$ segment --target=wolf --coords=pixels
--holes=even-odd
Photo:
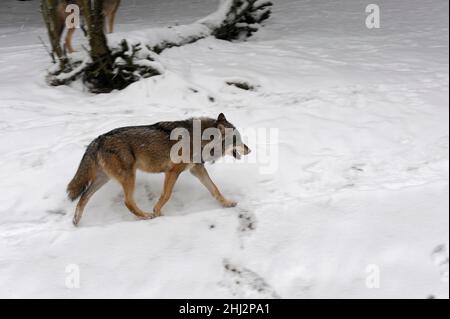
[[[88,145],[77,171],[67,188],[68,197],[73,201],[79,198],[75,211],[73,223],[76,227],[79,223],[85,207],[92,195],[96,192],[110,180],[116,180],[122,187],[124,194],[124,203],[130,212],[140,219],[150,219],[160,216],[162,207],[167,203],[171,196],[175,183],[182,172],[189,170],[209,191],[216,200],[225,207],[233,207],[238,204],[224,197],[209,176],[204,163],[213,162],[224,155],[230,155],[238,159],[251,152],[250,148],[243,142],[240,134],[236,127],[228,121],[222,112],[216,119],[210,118],[193,118],[181,121],[161,122],[144,126],[134,126],[118,128],[99,136]],[[152,173],[165,173],[163,192],[153,209],[153,213],[146,213],[138,207],[134,199],[135,182],[137,170]],[[186,153],[190,154],[181,161],[173,153],[180,154],[174,151],[181,141],[174,138],[174,132],[181,129],[189,134]],[[212,135],[202,140],[199,145],[201,154],[200,158],[195,150],[195,131],[196,124],[202,134],[210,130],[217,131],[216,138]],[[231,131],[231,139],[227,133]],[[217,148],[212,149],[211,144]]]
[[[59,0],[57,10],[57,31],[59,39],[62,35],[66,26],[66,20],[70,13],[66,12],[67,6],[73,4],[77,5],[80,9],[80,14],[83,15],[83,0]],[[112,33],[114,29],[114,25],[116,14],[120,5],[121,0],[103,0],[103,14],[108,27],[107,32]],[[72,37],[77,28],[68,28],[68,30],[65,39],[64,47],[67,52],[71,53],[75,52],[72,46]]]

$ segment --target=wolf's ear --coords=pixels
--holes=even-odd
[[[219,122],[225,122],[227,121],[225,115],[222,113],[220,113],[217,120]]]
[[[224,125],[219,123],[217,126],[217,127],[220,131],[222,136],[226,135],[225,134],[225,131],[226,129]]]

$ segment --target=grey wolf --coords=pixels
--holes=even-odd
[[[181,121],[161,122],[152,125],[123,127],[111,131],[98,137],[88,145],[75,176],[69,184],[67,188],[68,197],[73,201],[79,198],[73,221],[74,225],[78,225],[85,207],[92,195],[111,179],[118,181],[122,187],[124,194],[124,203],[131,213],[141,219],[150,219],[161,215],[161,209],[170,199],[175,183],[182,172],[189,170],[209,191],[214,198],[225,207],[234,207],[237,203],[224,197],[209,176],[204,163],[214,161],[222,156],[229,155],[239,158],[250,153],[250,149],[243,143],[237,128],[226,119],[225,115],[221,113],[217,119],[207,118],[190,119]],[[138,207],[134,199],[136,170],[152,173],[165,173],[165,179],[163,192],[153,209],[153,213],[146,213]],[[210,146],[214,143],[218,150],[218,154],[202,155],[199,160],[195,160],[194,139],[194,133],[195,124],[199,124],[202,133],[212,129],[218,132],[217,141],[211,136],[201,141],[200,146],[202,153],[210,153]],[[179,141],[171,138],[174,131],[182,129],[190,134],[187,151],[190,155],[181,162],[173,159],[173,150]],[[226,131],[232,132],[232,138],[227,137]]]

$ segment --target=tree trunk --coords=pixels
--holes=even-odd
[[[60,38],[62,31],[64,27],[61,23],[58,18],[58,0],[42,0],[41,5],[41,9],[44,20],[47,27],[48,33],[49,38],[51,46],[51,55],[54,63],[59,62],[61,69],[64,69],[67,59],[63,50],[60,44]]]
[[[122,88],[122,84],[117,82],[120,78],[116,81],[114,78],[113,69],[113,58],[110,50],[108,46],[104,28],[103,0],[83,0],[83,13],[86,20],[87,32],[90,48],[90,52],[89,52],[92,62],[84,73],[83,78],[84,82],[90,86],[91,91],[98,92],[107,92],[117,88]]]
[[[87,31],[89,40],[90,48],[90,54],[93,61],[99,58],[103,58],[111,54],[110,50],[107,44],[107,40],[104,31],[103,0],[83,0],[83,7],[82,9],[86,20],[87,26]]]

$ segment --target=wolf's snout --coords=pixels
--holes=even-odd
[[[244,144],[240,145],[236,147],[236,151],[241,155],[247,155],[252,152],[251,151],[250,149],[247,145]]]

